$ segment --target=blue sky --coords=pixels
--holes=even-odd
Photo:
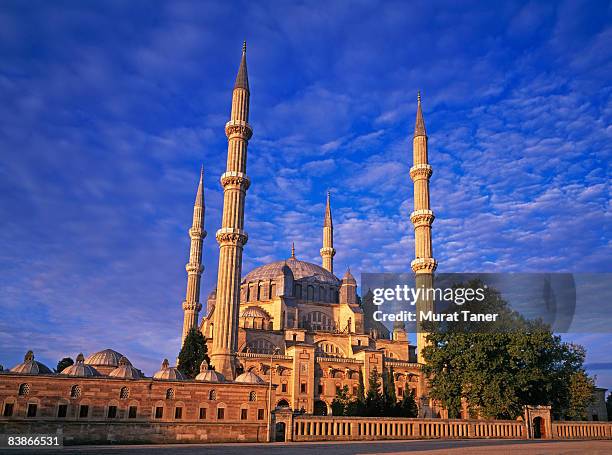
[[[0,363],[12,368],[29,348],[52,368],[60,357],[111,347],[127,355],[136,366],[152,374],[164,357],[175,358],[179,345],[192,207],[200,165],[204,164],[207,207],[202,301],[215,284],[218,249],[213,233],[220,227],[221,191],[218,178],[225,168],[226,142],[224,131],[243,38],[247,40],[253,133],[247,168],[252,184],[247,196],[246,225],[250,238],[245,250],[244,270],[288,256],[294,240],[298,258],[318,263],[325,192],[332,191],[337,272],[407,271],[413,254],[413,234],[409,219],[413,199],[409,171],[417,89],[421,89],[430,148],[432,207],[437,216],[433,231],[434,251],[441,272],[612,272],[610,193],[612,63],[612,8],[608,2],[417,2],[70,2],[4,2],[0,9]],[[588,364],[602,386],[612,387],[612,335],[575,334],[564,337],[588,346]]]

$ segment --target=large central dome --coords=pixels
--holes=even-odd
[[[317,281],[330,284],[339,285],[340,281],[335,275],[318,265],[309,262],[301,261],[293,257],[286,260],[278,261],[255,268],[245,276],[242,282],[251,282],[261,280],[267,280],[276,278],[283,273],[282,269],[286,265],[289,267],[293,274],[295,280],[312,277]]]

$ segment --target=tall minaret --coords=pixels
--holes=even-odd
[[[203,240],[207,234],[204,228],[205,208],[203,186],[203,167],[202,167],[194,206],[192,226],[189,231],[189,235],[191,239],[189,262],[186,265],[186,270],[188,274],[186,294],[185,300],[182,304],[184,314],[184,318],[181,347],[190,329],[197,328],[198,316],[202,306],[199,300],[201,275],[203,271],[202,260],[202,248]]]
[[[328,190],[327,195],[326,208],[324,220],[323,233],[323,246],[320,251],[320,254],[322,258],[322,267],[332,273],[333,273],[333,258],[336,252],[333,246],[333,227],[330,203],[330,193]]]
[[[235,367],[237,344],[238,318],[243,247],[249,238],[244,230],[244,209],[246,192],[250,184],[246,171],[248,141],[252,135],[252,127],[248,124],[249,104],[249,90],[246,59],[246,41],[243,46],[242,57],[233,91],[230,121],[225,124],[225,131],[228,138],[228,152],[226,172],[221,176],[221,184],[224,190],[224,200],[221,229],[217,230],[216,237],[220,247],[216,303],[214,315],[213,341],[211,361],[217,371],[230,380],[235,377]]]
[[[416,287],[433,288],[433,274],[438,264],[432,255],[431,226],[434,220],[434,214],[430,208],[429,181],[432,174],[432,169],[428,162],[428,141],[423,117],[420,92],[418,98],[417,111],[413,142],[413,165],[410,171],[410,176],[414,184],[414,210],[410,217],[415,229],[415,258],[411,263],[411,267],[416,275]],[[423,362],[421,351],[426,344],[426,335],[417,324],[417,343],[418,361]],[[434,310],[433,298],[422,298],[416,302],[416,312]]]

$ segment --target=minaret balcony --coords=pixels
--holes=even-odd
[[[416,210],[411,213],[410,218],[415,228],[422,226],[431,226],[435,218],[433,211],[425,209],[420,210]]]
[[[202,239],[206,237],[207,233],[206,231],[201,228],[193,227],[189,229],[189,235],[192,240],[195,239]]]
[[[331,256],[331,257],[335,256],[336,252],[336,251],[334,248],[330,247],[324,247],[320,249],[320,255],[323,256]]]
[[[423,273],[431,274],[436,270],[437,266],[437,261],[432,258],[415,258],[411,263],[411,268],[416,274]]]
[[[225,128],[226,136],[230,139],[234,137],[238,137],[243,139],[248,140],[252,137],[253,131],[251,126],[246,121],[240,120],[231,120],[226,123]]]
[[[425,179],[429,179],[433,172],[432,167],[428,164],[417,164],[412,166],[410,170],[410,176],[413,181]]]
[[[246,174],[241,172],[235,171],[228,171],[221,175],[220,181],[222,186],[225,188],[228,187],[236,187],[244,191],[248,190],[250,184],[250,180]]]
[[[202,308],[202,305],[198,302],[191,302],[183,301],[183,302],[182,306],[184,311],[195,311],[199,312]]]
[[[227,244],[240,245],[242,246],[246,244],[248,240],[248,234],[244,230],[236,228],[229,227],[225,227],[218,230],[216,234],[216,239],[220,245]]]

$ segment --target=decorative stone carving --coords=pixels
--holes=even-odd
[[[225,124],[225,128],[226,136],[230,139],[237,136],[243,139],[248,140],[252,137],[253,131],[251,126],[247,122],[238,120],[231,120]]]
[[[417,258],[411,262],[411,266],[412,270],[416,273],[432,273],[436,270],[437,266],[437,261],[432,258]]]
[[[238,187],[242,191],[246,191],[250,186],[250,180],[247,175],[241,172],[226,172],[221,176],[220,180],[221,184],[224,188],[232,186]]]
[[[410,172],[410,176],[413,182],[419,180],[425,179],[429,179],[433,173],[432,168],[429,164],[418,164],[411,167]]]

